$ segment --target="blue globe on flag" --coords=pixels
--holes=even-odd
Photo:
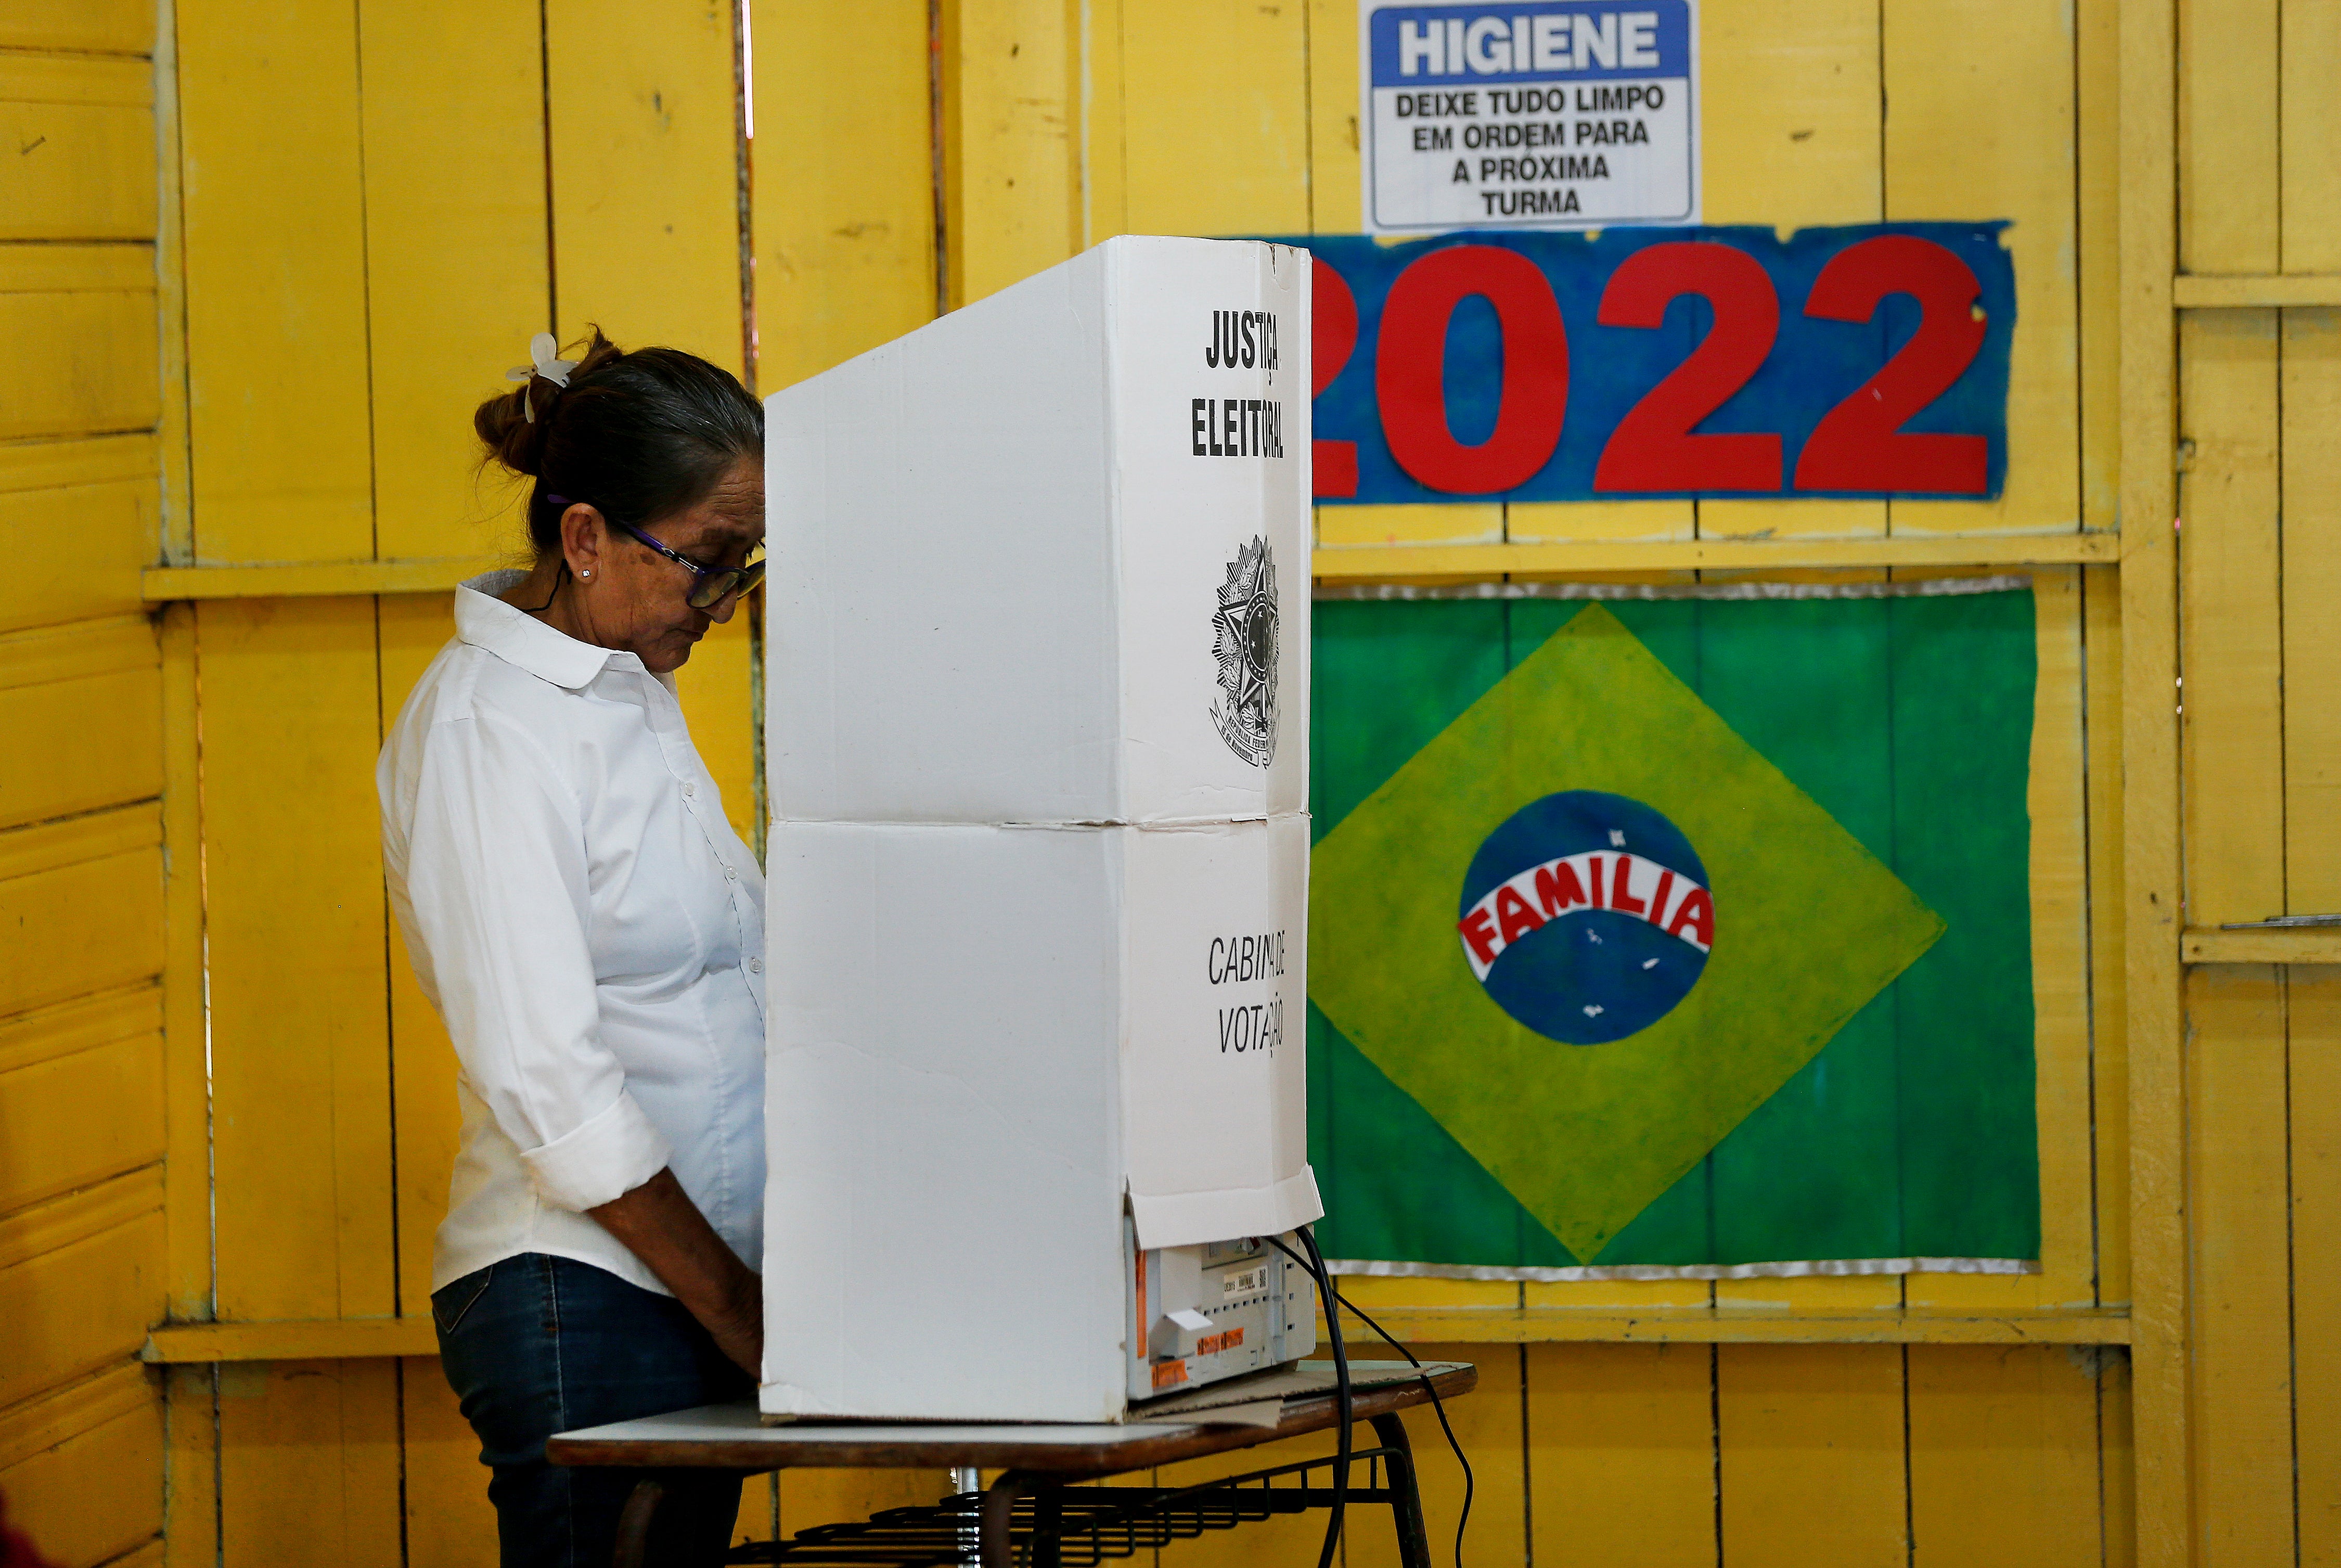
[[[1595,1045],[1635,1035],[1675,1009],[1698,984],[1715,942],[1716,913],[1706,869],[1686,836],[1659,811],[1624,795],[1580,790],[1546,795],[1516,812],[1484,840],[1470,863],[1462,885],[1458,926],[1463,956],[1479,983],[1508,1015],[1540,1036],[1571,1045]]]

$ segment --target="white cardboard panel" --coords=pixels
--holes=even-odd
[[[1130,1201],[1142,1247],[1170,1247],[1290,1229],[1323,1213],[1307,1160],[1305,1041],[1306,898],[1310,821],[1303,815],[1211,830],[1146,831],[1126,834],[1131,899],[1123,916],[1129,950],[1122,1088]]]
[[[1123,236],[767,399],[772,621],[768,745],[774,814],[782,819],[883,822],[1161,822],[1259,818],[1306,809],[1310,503],[1309,257],[1260,243]],[[1275,606],[1272,667],[1273,753],[1238,725],[1250,755],[1222,736],[1224,608],[1259,636]],[[1248,325],[1250,366],[1207,365],[1217,326],[1274,315],[1275,367],[1264,324]],[[1217,454],[1232,398],[1244,455]],[[1280,455],[1255,452],[1272,427]],[[1262,543],[1275,589],[1263,594]]]
[[[1126,1192],[1158,1206],[1140,1218],[1149,1247],[1280,1230],[1320,1213],[1306,1159],[1300,1012],[1304,993],[1306,819],[1169,829],[779,823],[769,843],[772,1050],[768,1063],[767,1347],[762,1404],[767,1412],[931,1419],[1101,1420],[1119,1418],[1124,1402],[1121,1217]],[[1282,1007],[1286,1037],[1272,1053],[1220,1049],[1222,1009]],[[1282,963],[1210,978],[1213,940],[1284,931]],[[1172,1228],[1225,1225],[1190,1237]]]

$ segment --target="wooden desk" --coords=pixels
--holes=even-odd
[[[1011,1568],[1015,1544],[1027,1544],[1035,1568],[1051,1568],[1063,1489],[1070,1483],[1161,1465],[1327,1430],[1337,1424],[1330,1362],[1309,1362],[1272,1426],[1214,1423],[1208,1409],[1165,1420],[1080,1425],[802,1422],[766,1427],[752,1405],[712,1406],[559,1434],[547,1443],[552,1463],[663,1470],[702,1469],[753,1473],[794,1467],[899,1468],[999,1467],[1004,1472],[981,1495],[980,1524],[982,1568]],[[1421,1373],[1402,1362],[1351,1362],[1354,1416],[1372,1423],[1380,1446],[1370,1451],[1390,1473],[1388,1491],[1358,1499],[1390,1503],[1404,1568],[1430,1568],[1410,1451],[1398,1412],[1430,1401]],[[660,1496],[658,1483],[648,1477],[636,1487],[621,1530],[619,1568],[634,1568]],[[1466,1393],[1476,1386],[1476,1369],[1466,1363],[1426,1363],[1423,1369],[1442,1399]],[[792,1543],[761,1550],[753,1561],[789,1560]],[[1202,1487],[1162,1493],[1162,1498],[1185,1498]],[[1320,1494],[1304,1485],[1303,1507]]]

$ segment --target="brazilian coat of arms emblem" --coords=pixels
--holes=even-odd
[[[1218,607],[1212,620],[1220,697],[1211,707],[1210,715],[1220,738],[1240,759],[1264,769],[1273,759],[1277,739],[1276,690],[1279,618],[1272,553],[1264,536],[1254,536],[1227,566],[1225,582],[1217,589]]]

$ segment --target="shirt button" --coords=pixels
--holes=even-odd
[[[695,784],[686,781],[682,786],[682,794],[687,797],[695,796]]]
[[[735,869],[727,864],[725,871],[727,881],[737,881],[738,874]]]
[[[752,974],[762,974],[763,966],[761,958],[752,958],[748,961],[747,967]]]

